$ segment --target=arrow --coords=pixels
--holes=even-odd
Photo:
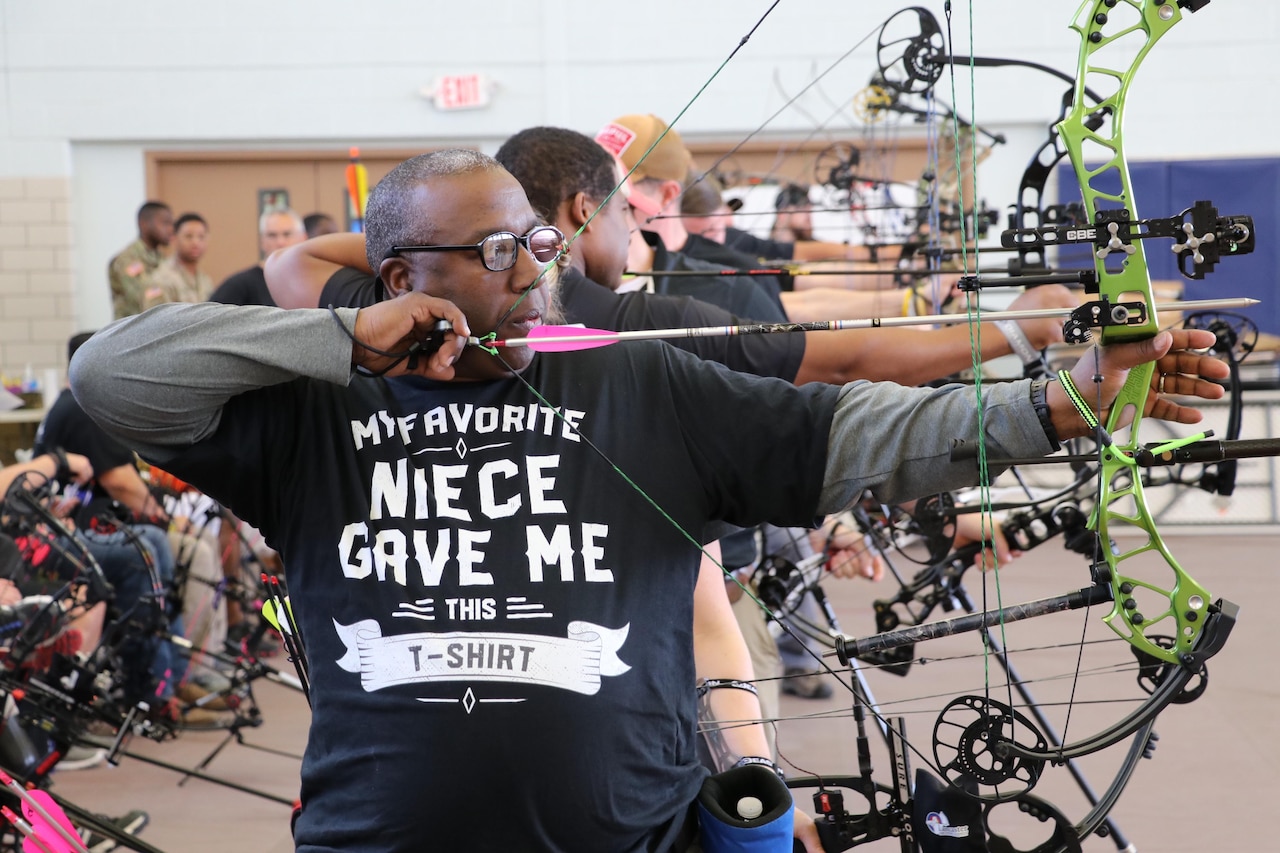
[[[495,353],[498,347],[528,347],[537,352],[568,352],[602,347],[624,341],[635,340],[736,336],[761,334],[826,331],[905,326],[961,324],[970,320],[966,313],[909,317],[876,318],[790,323],[772,323],[625,331],[619,332],[573,326],[547,325],[536,327],[527,337],[499,340],[471,337],[467,340],[468,345],[489,349]],[[1259,300],[1246,298],[1195,300],[1157,305],[1155,310],[1172,312],[1242,308],[1258,304]],[[1047,308],[985,313],[982,322],[1004,320],[1027,320],[1070,316],[1075,308]]]
[[[787,266],[741,269],[732,268],[680,270],[627,270],[623,272],[623,277],[699,277],[703,278],[713,276],[728,277],[741,276],[897,276],[919,278],[927,278],[942,272],[934,270],[885,268],[875,269],[821,269],[798,268]]]
[[[42,853],[86,853],[86,849],[82,843],[74,827],[61,808],[47,792],[36,790],[29,791],[0,769],[0,783],[20,799],[23,811],[30,822],[21,821],[17,815],[5,808],[5,817],[26,836],[23,849],[29,853],[34,849]],[[62,838],[50,837],[55,833]]]

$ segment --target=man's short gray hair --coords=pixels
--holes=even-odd
[[[268,225],[269,218],[275,216],[286,216],[292,219],[296,230],[300,233],[305,233],[305,227],[302,219],[295,211],[290,208],[275,208],[266,210],[260,215],[258,227],[258,232],[260,236],[265,235]]]
[[[499,170],[503,167],[493,158],[471,149],[448,149],[411,158],[400,164],[385,176],[371,191],[366,205],[365,226],[367,261],[376,274],[383,260],[390,256],[392,247],[398,245],[429,245],[435,231],[434,212],[414,203],[413,194],[417,187],[433,178],[448,177],[480,171]]]

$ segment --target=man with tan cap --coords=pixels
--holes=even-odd
[[[680,201],[695,167],[691,156],[678,133],[654,115],[626,115],[605,125],[596,136],[596,141],[617,159],[630,175],[630,201],[641,229],[658,235],[666,249],[732,267],[755,264],[755,260],[708,240],[701,241],[688,231],[682,218]],[[702,251],[691,251],[696,245]]]
[[[611,122],[597,134],[596,141],[630,173],[627,196],[641,230],[633,235],[630,268],[655,271],[649,290],[688,296],[714,304],[734,314],[761,321],[778,322],[790,319],[781,298],[782,284],[776,276],[764,277],[753,276],[727,277],[721,273],[726,269],[756,266],[756,261],[710,241],[690,235],[679,215],[679,201],[693,162],[679,135],[654,115],[628,115]],[[672,271],[686,273],[706,270],[707,277],[661,276],[660,272]],[[688,251],[696,240],[703,250],[699,252]]]

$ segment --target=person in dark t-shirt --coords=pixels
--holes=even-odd
[[[210,301],[238,305],[275,305],[264,276],[263,263],[274,251],[298,244],[307,239],[304,223],[297,213],[289,209],[278,209],[264,212],[259,219],[260,262],[251,267],[231,275],[219,285],[210,297]]]
[[[468,341],[492,333],[504,341],[526,336],[552,311],[543,273],[564,242],[533,210],[519,183],[490,157],[455,148],[411,159],[391,171],[370,194],[366,218],[367,259],[394,297],[363,309],[251,311],[215,304],[165,305],[113,324],[84,345],[71,366],[72,387],[88,412],[145,457],[214,497],[261,530],[282,556],[310,667],[313,708],[294,840],[299,853],[443,850],[634,851],[683,849],[692,802],[707,774],[696,755],[692,603],[700,553],[688,535],[714,522],[797,525],[842,508],[869,487],[879,500],[895,502],[969,482],[974,466],[947,461],[952,438],[978,440],[979,406],[965,386],[921,390],[868,382],[807,387],[736,373],[650,340],[569,353],[540,353],[519,344],[492,353]],[[1042,454],[1089,429],[1061,388],[1022,380],[986,389],[984,431],[990,461]],[[1158,359],[1165,386],[1219,397],[1227,366],[1184,349],[1213,343],[1210,332],[1177,329],[1145,342],[1113,345],[1075,365],[1072,376],[1111,402],[1135,364]],[[1159,397],[1151,414],[1193,422],[1199,415]]]

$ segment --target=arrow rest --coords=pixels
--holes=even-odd
[[[1073,311],[1070,317],[1064,324],[1064,340],[1070,344],[1078,344],[1088,342],[1092,337],[1092,328],[1102,329],[1115,326],[1144,326],[1148,321],[1147,304],[1140,302],[1111,303],[1105,296],[1098,300],[1085,303]]]

